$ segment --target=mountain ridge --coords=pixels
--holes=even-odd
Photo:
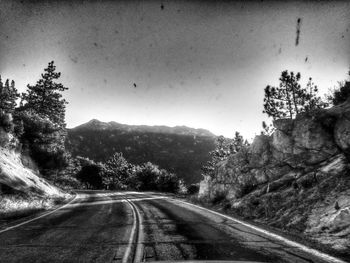
[[[196,129],[183,126],[168,127],[164,126],[130,125],[122,124],[115,122],[103,122],[93,119],[88,122],[71,129],[67,129],[68,133],[66,140],[66,146],[73,156],[80,156],[87,157],[95,161],[105,161],[109,158],[116,152],[122,152],[124,156],[129,162],[140,165],[149,161],[171,172],[174,172],[188,184],[197,183],[202,179],[201,168],[210,159],[209,152],[215,149],[215,142],[216,136],[210,132],[203,129]]]
[[[107,122],[103,122],[97,119],[92,119],[87,122],[72,128],[68,128],[68,130],[80,130],[84,129],[93,130],[114,130],[123,129],[129,131],[144,132],[163,133],[185,135],[205,136],[212,137],[218,137],[208,130],[200,128],[194,128],[183,125],[179,126],[179,125],[171,127],[164,125],[134,125],[124,124],[113,121]]]

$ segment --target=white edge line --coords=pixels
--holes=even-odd
[[[10,230],[26,224],[49,215],[59,210],[64,208],[69,205],[77,198],[77,193],[72,200],[62,206],[59,207],[51,211],[34,218],[31,219],[15,225],[13,226],[8,227],[2,230],[0,230],[0,234]]]
[[[310,248],[303,245],[294,241],[289,240],[283,237],[265,230],[242,221],[234,218],[203,207],[183,201],[174,198],[173,200],[192,206],[209,212],[220,216],[230,220],[241,224],[254,230],[262,233],[275,239],[277,239],[291,246],[297,247],[298,248],[306,252],[323,259],[323,260],[327,260],[331,262],[338,263],[346,263],[346,262],[337,258],[331,256],[327,254],[321,252],[315,249]]]
[[[122,262],[125,263],[127,262],[131,252],[131,248],[132,246],[135,233],[137,227],[136,216],[136,212],[133,210],[135,209],[130,203],[128,199],[125,199],[127,203],[128,203],[131,208],[133,216],[133,225],[130,236],[127,249],[126,250],[123,257]]]

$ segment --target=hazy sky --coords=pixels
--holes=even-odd
[[[233,136],[234,131],[239,131],[249,139],[261,131],[261,121],[267,118],[262,114],[263,104],[263,90],[267,84],[277,85],[281,70],[300,71],[304,82],[310,75],[323,93],[346,78],[350,63],[350,1],[309,1],[305,3],[298,1],[286,1],[282,3],[269,1],[250,2],[224,1],[18,1],[0,1],[0,73],[3,78],[15,79],[18,90],[25,91],[27,83],[34,84],[49,61],[54,60],[58,71],[62,72],[61,82],[70,89],[64,95],[68,102],[66,120],[70,128],[94,118],[104,121],[116,121],[121,123],[176,126],[181,125],[208,129],[218,135]],[[301,18],[299,44],[296,45],[297,18]]]

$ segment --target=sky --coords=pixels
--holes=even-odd
[[[184,125],[191,127],[208,129],[215,134],[232,137],[237,130],[250,140],[261,131],[261,122],[265,120],[272,122],[262,113],[263,107],[264,88],[268,85],[278,85],[281,72],[287,70],[301,73],[303,84],[310,76],[318,86],[322,95],[338,85],[338,81],[346,80],[350,65],[350,1],[244,1],[132,1],[32,1],[0,0],[0,76],[15,80],[17,89],[24,93],[27,84],[35,84],[49,61],[54,60],[58,71],[62,73],[60,80],[69,90],[62,94],[68,102],[66,114],[67,127],[74,127],[95,118],[104,121],[114,121],[127,124],[165,125],[169,126]],[[297,22],[300,17],[300,31],[297,44]]]

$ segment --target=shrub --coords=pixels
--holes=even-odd
[[[9,133],[13,132],[14,128],[14,125],[12,119],[12,115],[10,114],[4,113],[4,112],[0,110],[0,128],[1,126],[4,130],[4,131]]]
[[[334,104],[332,105],[337,105],[342,103],[346,101],[350,96],[350,81],[345,81],[345,83],[340,83],[340,87],[339,88],[334,90],[332,94],[328,96],[328,100]],[[349,73],[350,75],[350,72]]]
[[[236,197],[239,198],[240,198],[248,194],[253,191],[257,188],[257,185],[253,184],[246,184],[241,187],[240,191],[237,192]]]
[[[179,189],[179,179],[174,173],[170,173],[167,171],[163,169],[162,169],[156,180],[157,188],[158,191],[164,192],[177,193]]]
[[[187,192],[190,196],[191,195],[197,194],[199,191],[199,186],[195,184],[192,184],[188,187]]]
[[[222,203],[222,202],[227,200],[227,192],[225,191],[216,191],[211,198],[211,200],[210,200],[213,205],[217,204]]]
[[[15,122],[23,126],[23,132],[19,139],[25,149],[28,149],[31,157],[36,161],[41,171],[48,169],[58,169],[64,167],[67,163],[67,157],[64,145],[66,131],[49,120],[49,119],[41,117],[37,114],[31,111],[23,111],[15,113]],[[21,129],[19,125],[18,131],[20,134]]]
[[[86,165],[82,167],[82,168],[79,173],[78,171],[77,177],[81,182],[85,184],[86,188],[91,189],[89,188],[96,189],[102,189],[103,187],[103,177],[105,172],[105,168],[102,164],[98,163],[92,163]]]

